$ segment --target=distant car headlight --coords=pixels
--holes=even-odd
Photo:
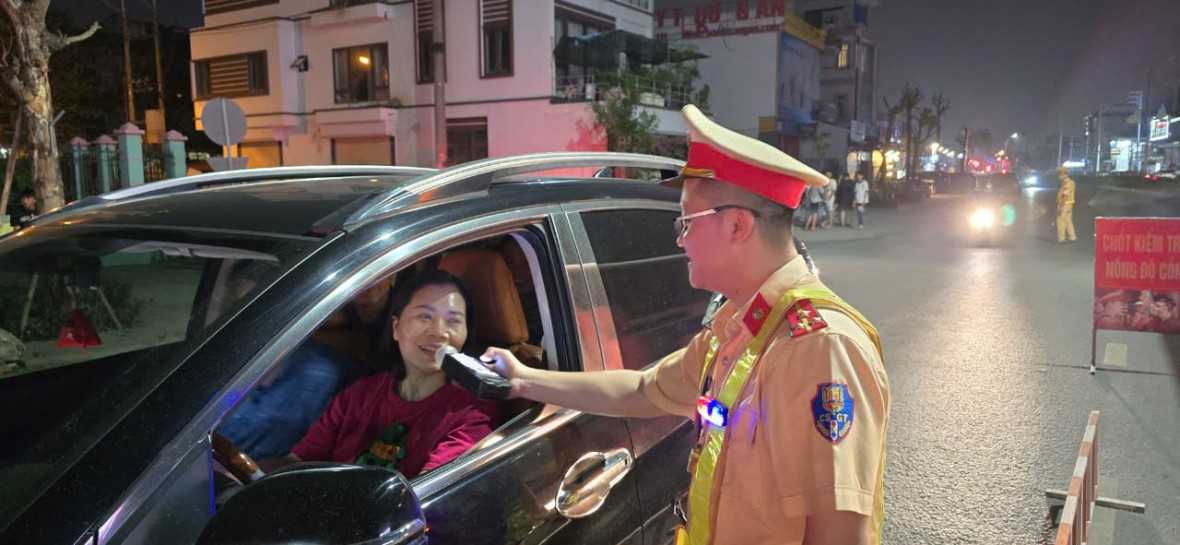
[[[1038,177],[1034,175],[1029,175],[1031,176],[1026,177],[1024,181],[1025,185],[1032,186],[1037,185],[1038,181]]]
[[[976,229],[987,229],[995,226],[996,220],[996,216],[994,211],[989,209],[978,209],[970,216],[970,226]]]

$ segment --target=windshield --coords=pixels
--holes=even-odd
[[[223,233],[182,233],[167,229],[77,227],[33,229],[0,241],[0,490],[0,520],[15,514],[44,485],[51,482],[183,360],[183,355],[316,247],[317,240]]]

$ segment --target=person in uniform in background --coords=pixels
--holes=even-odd
[[[1126,296],[1124,290],[1115,290],[1100,297],[1096,305],[1094,321],[1096,329],[1119,330],[1123,330],[1127,328],[1126,316],[1125,315],[1126,305],[1125,300]]]
[[[682,110],[690,134],[687,167],[665,184],[680,187],[682,215],[675,222],[677,241],[687,254],[690,285],[725,295],[727,299],[688,345],[643,371],[620,370],[586,373],[557,372],[526,367],[505,350],[490,348],[483,357],[512,384],[512,395],[601,415],[652,417],[673,414],[697,419],[698,439],[690,457],[691,484],[686,505],[678,506],[686,525],[676,528],[678,544],[879,544],[884,514],[885,438],[891,399],[877,332],[864,317],[824,286],[792,245],[792,219],[805,188],[826,186],[829,179],[772,146],[719,126],[690,104]]]
[[[1056,197],[1057,211],[1056,223],[1058,243],[1077,242],[1072,219],[1072,212],[1075,196],[1076,184],[1068,175],[1067,169],[1058,167],[1057,172],[1061,185]]]

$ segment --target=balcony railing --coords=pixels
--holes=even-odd
[[[622,75],[623,82],[635,85],[638,91],[640,105],[659,108],[678,109],[692,101],[692,90],[689,86],[660,82],[652,78],[647,78],[634,75]],[[554,97],[561,100],[574,101],[602,100],[608,89],[602,89],[592,75],[562,76],[555,77]]]

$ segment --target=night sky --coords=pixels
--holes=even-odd
[[[879,90],[894,101],[907,80],[929,92],[941,90],[951,103],[951,109],[943,119],[944,141],[948,130],[961,130],[965,126],[989,128],[997,141],[1014,132],[1081,134],[1081,116],[1100,107],[1125,103],[1128,91],[1143,89],[1147,67],[1172,56],[1170,63],[1161,65],[1152,88],[1157,92],[1165,69],[1173,75],[1180,73],[1180,0],[884,0],[871,14],[871,31],[881,49]]]
[[[1143,88],[1147,67],[1158,63],[1155,90],[1168,74],[1180,76],[1180,0],[881,0],[870,16],[871,32],[880,47],[879,93],[894,101],[907,80],[931,94],[941,90],[952,104],[943,121],[944,135],[965,126],[989,128],[998,140],[1013,132],[1040,134],[1063,132],[1080,134],[1082,116],[1101,107],[1125,102],[1127,92]],[[158,0],[162,22],[190,28],[202,24],[200,0]],[[70,12],[82,23],[107,16],[119,0],[53,0],[52,5]],[[132,13],[146,19],[150,15],[144,0],[125,0]]]

